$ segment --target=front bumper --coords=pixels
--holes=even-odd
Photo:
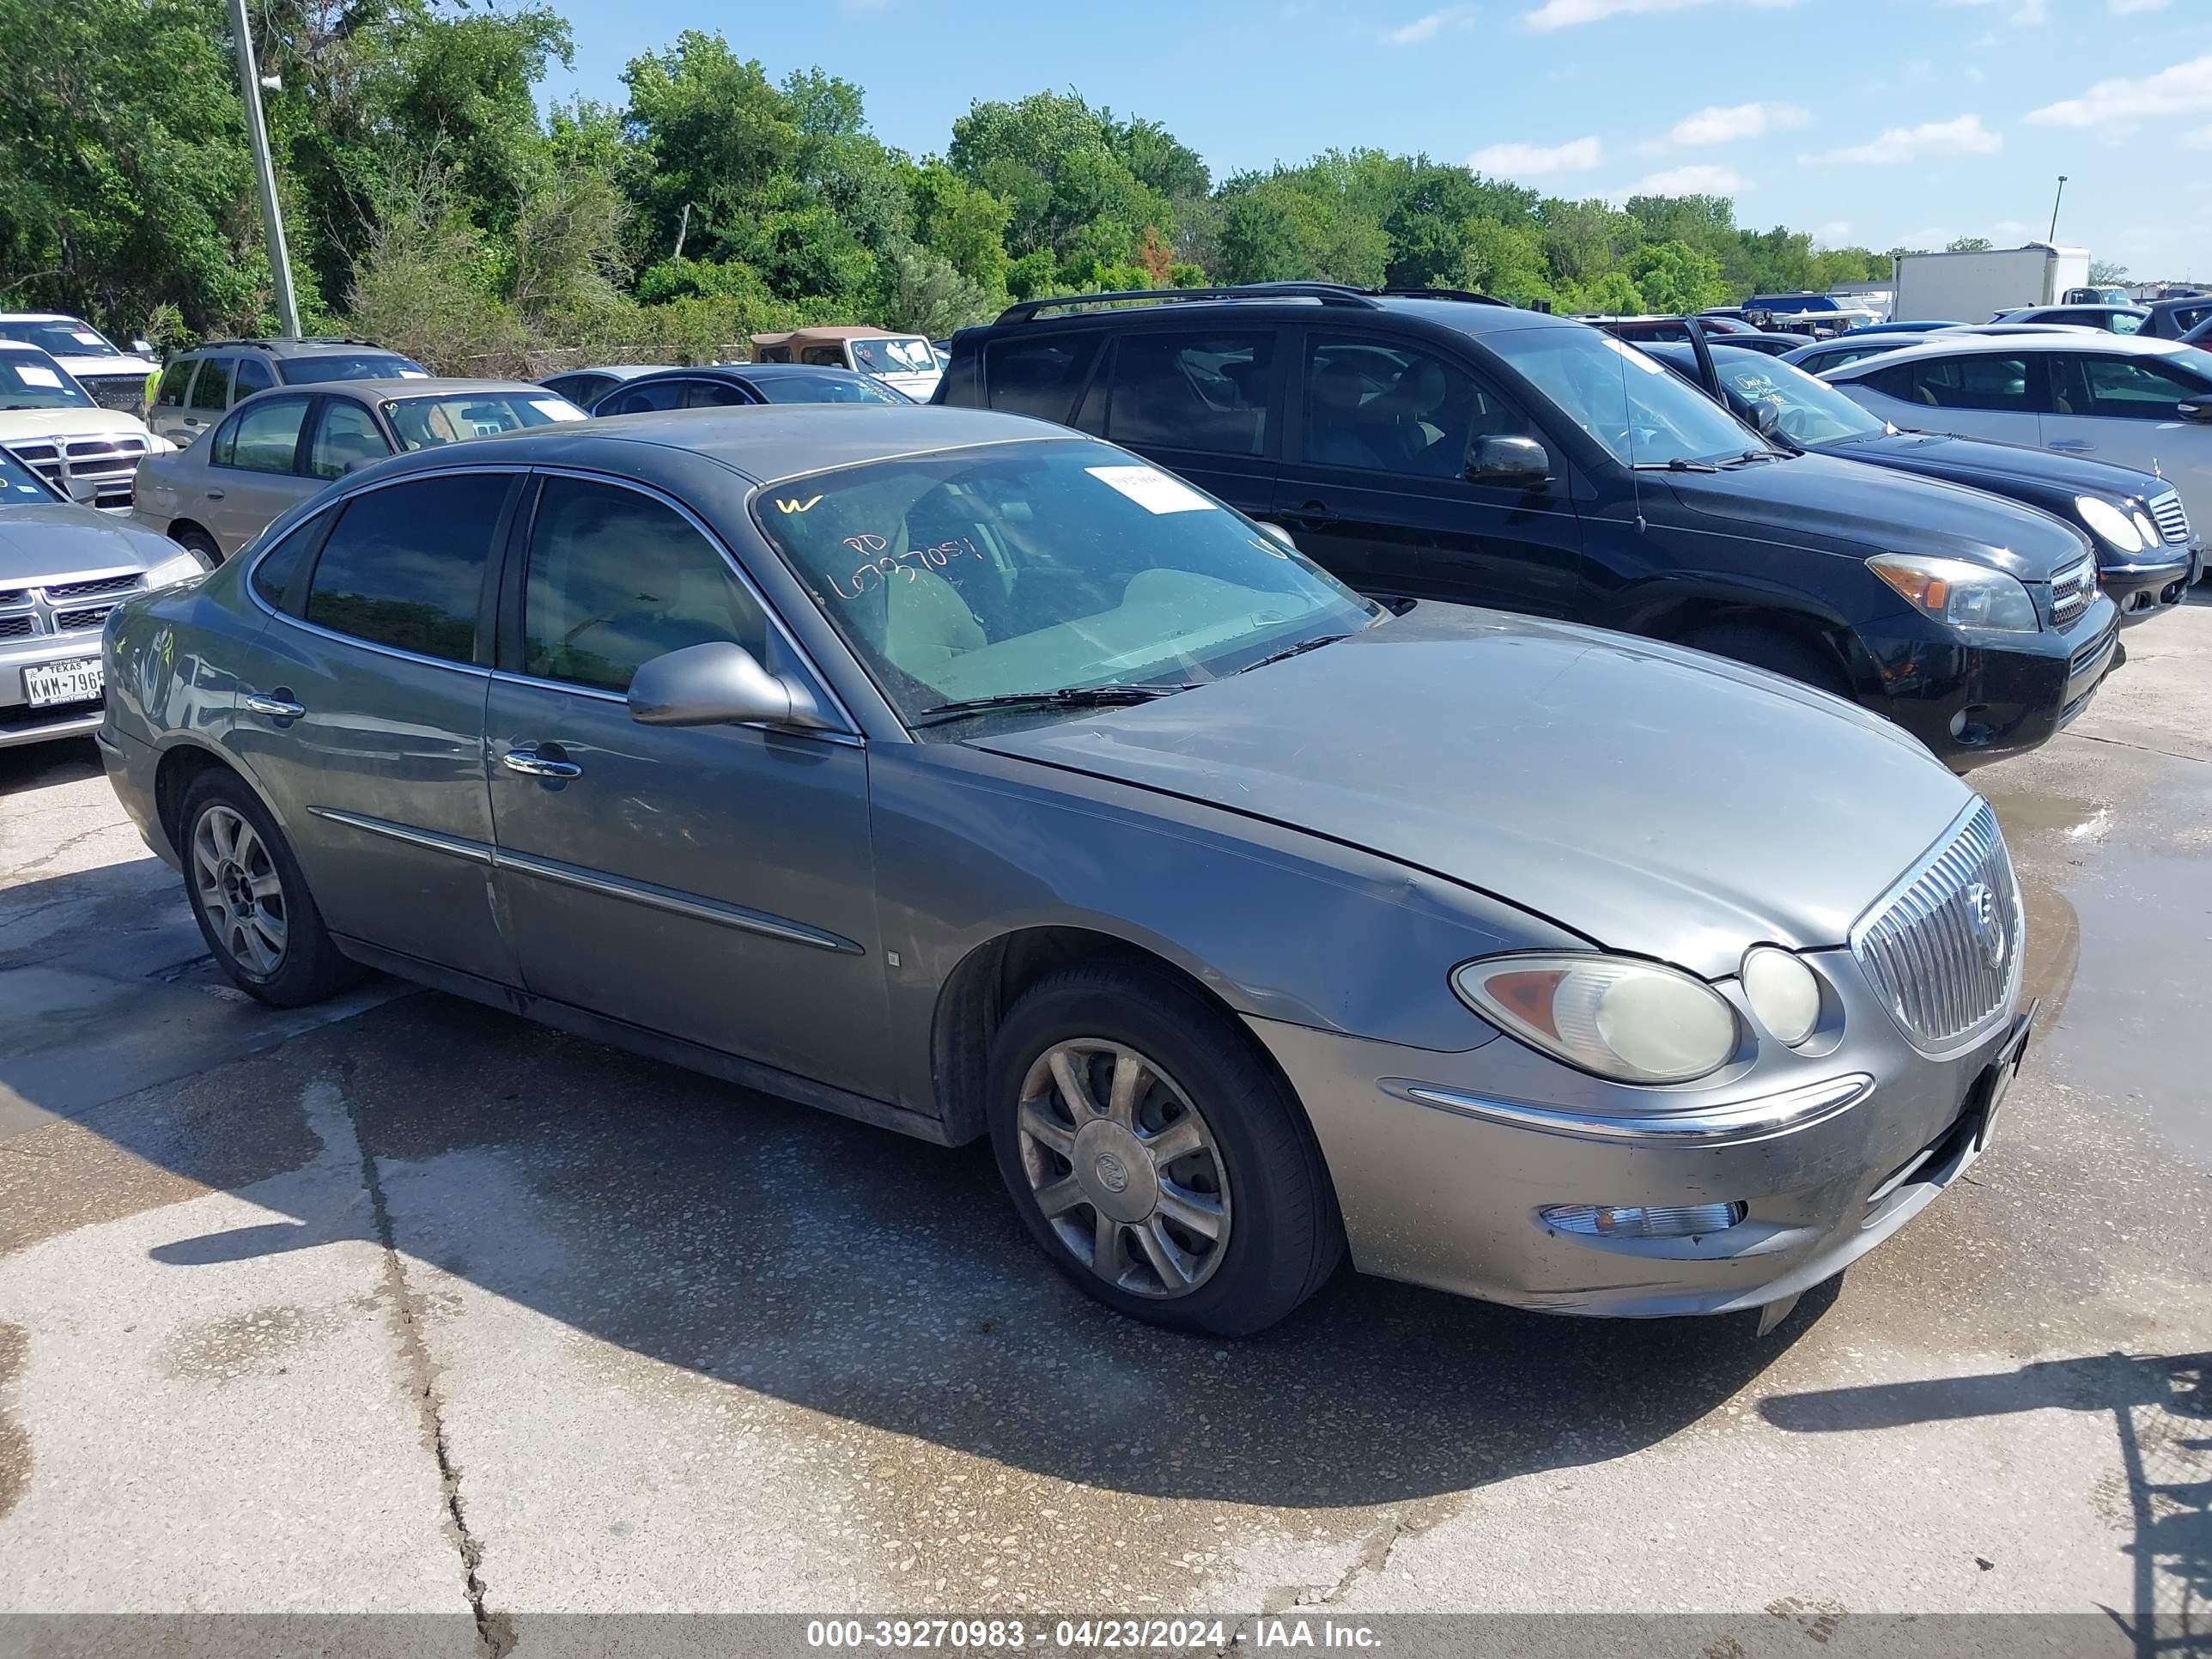
[[[2039,747],[2085,710],[2103,678],[2125,660],[2119,608],[2102,594],[2067,628],[2027,634],[1972,632],[1944,627],[1915,613],[1903,613],[1861,631],[1861,640],[1873,658],[1881,689],[1877,697],[1862,700],[1911,732],[1950,766],[1960,771]]]
[[[2123,626],[2132,626],[2183,603],[2189,589],[2204,573],[2204,550],[2201,545],[2185,548],[2163,547],[2156,551],[2171,556],[2099,564],[2099,586],[2118,608]]]
[[[1844,951],[1813,956],[1845,1003],[1844,1040],[1820,1060],[1789,1056],[1755,1089],[1739,1082],[1684,1091],[1621,1091],[1583,1076],[1504,1036],[1457,1054],[1407,1048],[1254,1018],[1247,1022],[1277,1060],[1306,1108],[1334,1183],[1354,1264],[1363,1271],[1534,1310],[1635,1317],[1735,1312],[1785,1299],[1835,1274],[1918,1214],[1981,1154],[1987,1127],[1976,1115],[1977,1087],[2020,1023],[2008,1013],[1965,1049],[1933,1060],[1912,1050]],[[1630,1240],[1569,1232],[1545,1224],[1538,1212],[1559,1205],[1686,1206],[1742,1204],[1742,1220],[1701,1237]],[[1665,1107],[1651,1124],[1624,1127],[1620,1115],[1626,1096]]]

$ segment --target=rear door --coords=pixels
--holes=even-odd
[[[518,471],[473,469],[406,477],[346,500],[307,572],[287,581],[272,605],[272,617],[242,661],[234,746],[268,792],[326,923],[336,932],[422,961],[501,983],[517,980],[491,897],[492,831],[483,751],[483,714],[490,664],[490,562],[521,478]]]
[[[2212,380],[2170,356],[2086,351],[2052,352],[2042,360],[2049,376],[2049,409],[2040,417],[2043,447],[2159,474],[2176,483],[2193,518],[2212,511],[2212,426],[2185,416],[2181,409],[2212,407]]]
[[[181,446],[189,446],[218,422],[229,404],[229,395],[234,359],[226,355],[203,358],[190,386],[176,431],[165,434]]]
[[[1115,338],[1110,359],[1098,369],[1076,424],[1146,456],[1247,514],[1264,519],[1273,508],[1283,377],[1282,331],[1270,325],[1132,329]]]
[[[167,366],[148,413],[148,423],[153,433],[182,447],[191,434],[185,424],[186,395],[200,360],[197,358],[181,358]]]
[[[1354,586],[1378,594],[1427,597],[1549,615],[1565,615],[1577,605],[1582,589],[1580,530],[1564,475],[1534,490],[1474,484],[1464,477],[1469,446],[1480,436],[1544,437],[1534,422],[1467,364],[1419,341],[1371,331],[1305,330],[1295,346],[1298,386],[1272,515],[1291,530],[1301,550]]]
[[[1872,377],[1878,388],[1913,406],[1911,424],[1924,429],[2034,446],[2041,441],[2039,417],[2042,410],[2046,376],[2031,371],[2030,353],[1989,352],[1917,360]]]
[[[303,475],[301,462],[301,441],[312,401],[307,394],[275,396],[239,409],[210,437],[202,501],[196,510],[180,506],[181,514],[198,517],[214,536],[226,558],[238,550],[288,508],[316,492],[319,482]]]

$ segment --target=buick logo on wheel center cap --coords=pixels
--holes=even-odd
[[[1984,963],[1993,970],[2003,963],[2008,943],[2002,917],[1995,895],[1986,884],[1976,882],[1966,888],[1963,896],[1969,931]]]
[[[1118,1194],[1126,1191],[1129,1185],[1129,1172],[1122,1160],[1111,1152],[1098,1154],[1094,1164],[1094,1173],[1100,1186],[1109,1194]]]

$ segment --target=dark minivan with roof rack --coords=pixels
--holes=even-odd
[[[2081,533],[2045,514],[1960,487],[1778,447],[1635,348],[1583,324],[1467,295],[1286,283],[1060,297],[1025,302],[956,336],[937,403],[1012,410],[1064,423],[1141,453],[1254,517],[1287,526],[1302,550],[1352,584],[1391,602],[1449,601],[1570,618],[1705,649],[1816,685],[1893,718],[1959,769],[2038,745],[2074,717],[2121,656],[2116,607],[2098,592],[2094,550]]]

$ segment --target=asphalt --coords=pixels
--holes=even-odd
[[[1874,1613],[2074,1612],[2125,1632],[2147,1613],[2212,1625],[2212,1031],[2202,1007],[2212,946],[2212,592],[2129,635],[2131,660],[2072,731],[2040,752],[1977,774],[2008,830],[2031,908],[2029,986],[2045,1015],[1993,1151],[1941,1203],[1763,1339],[1748,1319],[1607,1325],[1522,1315],[1345,1274],[1280,1330],[1237,1344],[1170,1337],[1107,1316],[1064,1285],[1021,1235],[981,1150],[937,1151],[387,981],[289,1016],[245,1001],[212,971],[171,875],[123,821],[88,744],[0,755],[0,1612],[440,1613],[455,1652],[541,1651],[555,1612],[697,1611],[1746,1613],[1815,1644]]]

